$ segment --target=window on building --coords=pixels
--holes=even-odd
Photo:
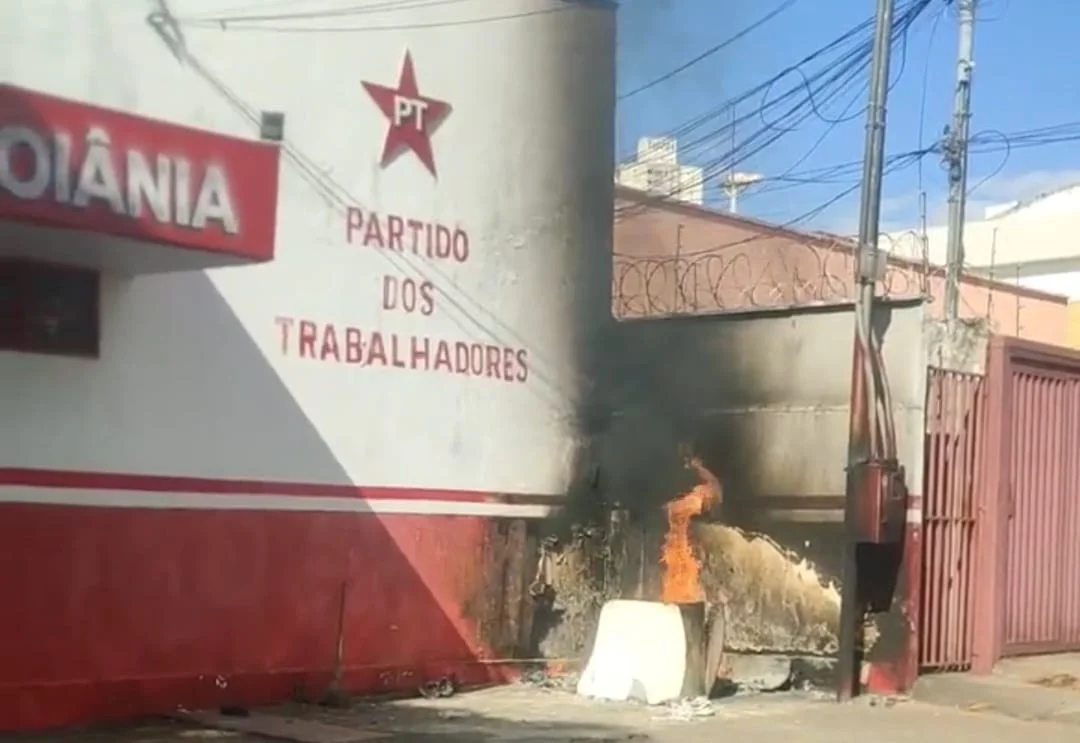
[[[97,356],[99,349],[99,302],[100,286],[98,273],[90,270],[21,260],[0,260],[0,349],[36,353],[91,357]]]

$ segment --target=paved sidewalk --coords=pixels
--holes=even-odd
[[[1080,727],[1080,653],[1003,660],[992,674],[982,676],[966,673],[937,674],[924,676],[918,681],[913,692],[915,698],[924,702],[958,708],[991,711],[1025,720],[1046,720]]]
[[[312,720],[355,734],[356,743],[371,741],[470,743],[541,743],[603,741],[631,741],[663,743],[697,743],[738,740],[770,743],[921,743],[947,739],[955,743],[1031,743],[1076,743],[1077,729],[1048,722],[1025,722],[991,713],[969,712],[904,701],[872,704],[864,699],[843,706],[813,695],[782,694],[740,698],[715,703],[713,716],[688,720],[658,719],[663,711],[635,705],[594,703],[560,690],[536,688],[522,685],[459,695],[445,699],[376,704],[361,703],[348,710],[290,707],[273,711],[277,714]],[[0,740],[58,743],[200,743],[207,740],[228,743],[266,743],[266,739],[240,733],[184,727],[178,723],[163,723],[119,730],[26,736],[1,736]]]

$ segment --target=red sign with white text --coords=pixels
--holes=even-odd
[[[207,132],[63,99],[7,85],[0,85],[0,219],[78,230],[263,261],[273,258],[277,206],[279,151],[275,145]]]

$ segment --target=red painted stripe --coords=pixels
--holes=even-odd
[[[298,497],[324,497],[366,499],[427,500],[483,503],[511,502],[519,504],[529,501],[552,503],[552,497],[477,491],[428,489],[405,487],[374,487],[296,482],[193,477],[28,468],[0,468],[0,486],[18,486],[50,488],[229,495],[268,495]]]

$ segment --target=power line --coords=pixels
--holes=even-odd
[[[917,145],[921,149],[924,145],[924,141],[930,69],[930,57],[941,19],[945,15],[948,5],[941,7],[934,17],[928,39],[924,63],[922,84],[921,88]],[[917,188],[920,194],[923,190],[923,169],[921,161],[918,168],[917,183]]]
[[[999,174],[1006,166],[1011,156],[1012,148],[1007,135],[997,130],[988,130],[975,135],[980,136],[990,135],[1000,137],[1001,141],[1005,144],[1006,149],[1003,157],[995,169],[985,176],[975,185],[967,189],[967,195],[969,196]]]
[[[235,5],[217,9],[214,13],[223,14],[232,14],[256,11],[265,11],[270,8],[281,8],[289,6],[304,5],[310,5],[320,0],[255,0],[254,4],[250,2],[243,5]],[[189,17],[192,18],[215,17],[205,13],[197,13]]]
[[[258,23],[279,21],[316,20],[367,15],[453,5],[477,1],[475,0],[384,0],[380,2],[351,5],[337,8],[270,14],[264,12],[257,14],[243,14],[234,9],[226,12],[233,15],[197,15],[189,18],[183,17],[176,18],[180,22],[197,21],[222,25],[227,25],[236,22]],[[267,6],[263,4],[248,8],[265,12]],[[292,3],[286,2],[278,5]]]
[[[871,27],[872,19],[863,22],[757,86],[715,109],[724,111],[758,93],[765,93],[786,76],[796,72],[801,82],[770,100],[764,100],[753,110],[712,131],[686,142],[680,140],[680,151],[684,153],[712,144],[739,125],[755,118],[762,119],[762,124],[721,156],[702,165],[701,181],[708,181],[719,173],[726,172],[769,147],[810,118],[815,116],[834,127],[843,119],[828,119],[822,113],[825,106],[834,100],[843,97],[864,74],[869,59],[871,43],[868,37],[846,51],[843,47]],[[934,0],[911,0],[902,7],[891,33],[891,42],[905,38],[909,28]],[[809,75],[803,73],[800,67],[822,58],[835,51],[841,51],[840,59],[832,59],[819,70]],[[673,197],[680,193],[695,184],[681,184],[663,195]],[[772,121],[764,120],[765,111],[786,106]],[[700,123],[701,117],[680,128],[685,135]],[[793,167],[804,161],[828,134],[828,130],[807,154],[797,160]],[[616,216],[620,217],[630,210],[641,210],[638,204],[617,210]],[[844,109],[850,108],[852,101]]]
[[[797,216],[781,223],[769,226],[784,228],[792,228],[797,227],[815,218],[831,207],[856,191],[862,183],[856,182]],[[769,233],[755,233],[744,238],[695,250],[680,252],[680,258],[691,258],[750,244],[770,237]],[[929,151],[906,153],[888,158],[884,173],[890,174],[914,165],[919,159],[928,155]],[[635,258],[633,254],[620,253],[616,248],[612,254],[625,258]],[[858,162],[861,168],[862,161]],[[808,235],[808,239],[813,237]]]
[[[803,62],[788,68],[756,88],[753,92],[762,92],[766,99],[755,111],[743,118],[743,122],[753,116],[761,119],[765,130],[792,129],[812,116],[830,124],[842,123],[843,119],[837,120],[826,117],[823,112],[825,105],[851,89],[851,84],[862,76],[870,54],[870,40],[866,39],[837,59],[828,61],[822,70],[809,76],[802,72]],[[893,29],[893,42],[905,37],[912,24],[932,0],[914,0],[903,9]],[[768,93],[782,78],[796,73],[801,79],[801,85],[797,85],[769,101]],[[765,112],[796,96],[800,91],[805,94],[793,107],[770,122],[765,120]],[[694,144],[704,142],[728,128],[724,126],[692,141],[689,149],[693,149]],[[865,22],[840,38],[847,41],[856,30],[869,29],[869,22]],[[839,47],[836,41],[818,51]],[[760,136],[765,132],[759,129],[750,139]],[[815,52],[805,59],[817,59],[819,53]],[[793,122],[789,120],[797,115],[799,120]]]
[[[570,4],[500,15],[491,15],[453,20],[370,26],[304,26],[282,25],[292,20],[309,20],[330,19],[364,14],[363,8],[344,9],[337,11],[312,11],[307,14],[282,14],[278,16],[244,16],[208,18],[178,18],[177,22],[183,27],[212,29],[221,31],[288,34],[305,33],[337,34],[344,33],[368,33],[410,30],[437,29],[476,25],[550,15],[574,9]],[[409,8],[451,4],[471,0],[427,0],[427,2]]]
[[[1005,157],[994,170],[969,189],[969,194],[983,185],[1003,170],[1012,151],[1016,149],[1043,147],[1076,142],[1080,142],[1080,121],[1070,121],[1036,128],[1006,132],[986,130],[973,134],[970,139],[971,151],[978,154],[1004,153]],[[751,193],[755,196],[812,185],[838,184],[857,176],[862,166],[862,160],[853,160],[831,165],[817,167],[763,178],[762,185]],[[890,154],[885,159],[887,174],[892,174],[913,165],[921,165],[924,158],[941,150],[939,144],[923,148]],[[782,226],[801,223],[813,218],[854,190],[854,186],[849,183],[847,188]],[[629,216],[630,207],[620,212]],[[723,245],[708,250],[730,247]]]
[[[988,133],[975,134],[969,141],[972,151],[981,153],[1001,151],[1006,148],[1011,151],[1077,141],[1080,140],[1080,121],[1073,121],[1005,134],[1005,143],[997,133],[988,134],[992,139],[987,139]],[[998,147],[993,146],[990,142],[998,142]]]
[[[793,172],[800,165],[810,158],[813,154],[839,125],[848,121],[847,113],[857,101],[857,97],[853,97],[851,101],[842,109],[841,118],[829,120],[823,116],[815,105],[814,112],[819,118],[828,121],[829,125],[813,143],[809,149],[775,179],[781,179]],[[902,35],[903,43],[901,50],[902,57],[900,67],[893,82],[889,86],[890,91],[903,76],[907,61],[907,28],[905,28]],[[860,87],[860,93],[865,89],[865,85]],[[919,162],[921,168],[922,157]]]
[[[1049,146],[1080,141],[1080,121],[1076,121],[1008,133],[995,130],[983,130],[972,135],[969,140],[971,153],[980,154],[1005,153],[1002,161],[986,176],[968,190],[969,194],[1000,173],[1005,167],[1013,150]],[[823,185],[840,182],[856,175],[861,164],[860,159],[773,176],[766,176],[761,182],[765,185],[752,191],[756,195],[808,185]],[[932,146],[888,155],[887,163],[917,155],[928,155],[940,151],[940,145],[936,144]]]
[[[868,18],[825,45],[815,50],[798,61],[749,90],[732,99],[728,100],[668,131],[665,136],[682,137],[728,112],[732,107],[740,105],[753,96],[763,93],[780,80],[814,62],[822,59],[842,48],[851,41],[866,35],[855,47],[827,67],[831,67],[854,56],[864,64],[869,63],[870,53],[870,45],[869,32],[873,24],[873,18]],[[910,0],[901,10],[898,26],[907,22],[907,13],[914,9],[917,16],[932,0]],[[821,76],[825,71],[816,74]]]
[[[755,189],[752,195],[760,195],[810,185],[823,185],[843,183],[858,175],[862,165],[861,159],[835,165],[782,174],[778,176],[766,177],[762,180],[764,187]],[[887,155],[885,162],[889,165],[917,157],[914,164],[920,165],[925,157],[937,151],[936,146]]]
[[[702,180],[708,180],[717,173],[726,171],[769,146],[791,131],[793,127],[789,125],[785,130],[778,130],[774,124],[764,124],[740,142],[734,145],[722,156],[702,165]],[[828,86],[839,81],[837,89],[828,92],[828,101],[837,96],[860,71],[847,66],[831,76],[815,88],[808,89],[805,95],[777,117],[775,121],[798,124],[813,115],[816,105],[809,105],[815,96],[827,91]],[[760,117],[765,109],[778,107],[804,90],[797,86],[785,92],[772,101],[761,104],[754,110],[740,117],[734,117],[731,123],[687,143],[679,142],[683,152],[692,151],[721,137],[729,131],[733,132],[738,125]],[[758,88],[762,90],[781,76],[777,76]],[[678,188],[668,196],[678,195],[682,188]],[[801,113],[797,121],[791,122],[792,118]],[[825,73],[819,73],[813,78],[820,78]]]
[[[1039,147],[1080,141],[1080,121],[1070,121],[1057,124],[1009,133],[991,130],[976,133],[969,139],[973,152],[984,153],[1003,152],[1007,154],[1019,147]],[[852,161],[795,172],[784,176],[766,177],[763,182],[782,184],[774,189],[836,183],[844,176],[855,176],[862,167],[863,160]],[[930,147],[893,154],[886,156],[884,174],[890,175],[920,163],[923,158],[939,152],[940,146],[936,144]],[[793,227],[811,220],[855,191],[860,183],[856,181],[798,216],[776,225],[780,227]],[[680,255],[687,258],[754,242],[763,238],[755,235],[748,238],[689,252],[683,251]],[[974,191],[1003,169],[1006,158],[992,173],[969,190]],[[769,191],[767,187],[754,193],[758,194]],[[629,256],[616,251],[616,255]]]
[[[1049,146],[1080,141],[1080,120],[1009,133],[993,130],[985,130],[972,135],[969,141],[973,153],[1004,153],[1004,157],[993,170],[968,190],[969,195],[1003,171],[1013,150],[1022,147],[1028,148]],[[754,190],[753,196],[808,185],[822,185],[841,182],[843,178],[856,176],[862,165],[861,159],[843,163],[795,172],[786,176],[766,177],[763,181],[766,187]],[[940,152],[940,145],[936,144],[930,147],[892,154],[886,157],[886,173],[891,174],[915,164],[920,164],[926,156]],[[818,213],[855,189],[853,186],[806,213]],[[795,221],[804,221],[809,218],[806,214],[798,216]]]

